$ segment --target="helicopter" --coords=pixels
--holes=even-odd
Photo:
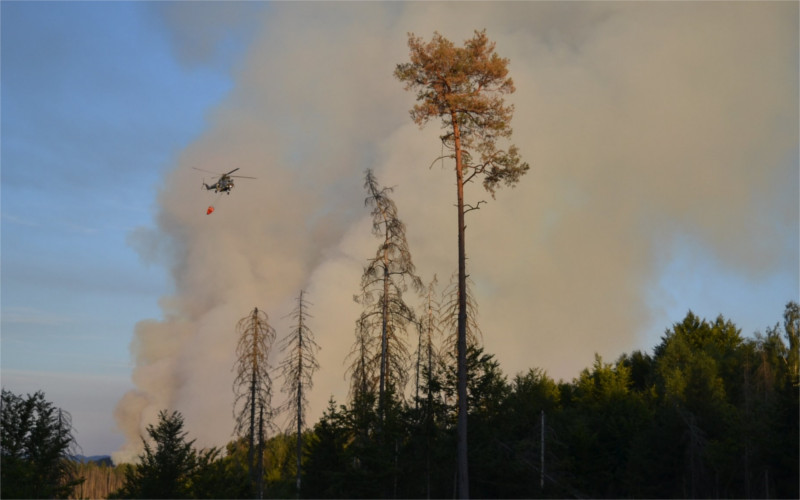
[[[215,174],[220,176],[214,184],[208,185],[204,181],[202,185],[208,190],[214,190],[215,193],[225,193],[230,194],[230,192],[234,186],[233,178],[257,179],[254,177],[230,175],[240,169],[238,168],[232,170],[227,173],[221,174],[193,167],[192,168],[199,171]]]

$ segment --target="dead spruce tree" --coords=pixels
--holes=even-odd
[[[481,200],[474,205],[465,204],[464,186],[477,178],[482,181],[484,188],[493,196],[500,183],[513,187],[529,167],[520,159],[517,148],[511,144],[506,150],[499,147],[498,140],[510,138],[512,131],[510,124],[514,106],[505,104],[502,96],[515,91],[512,80],[508,75],[508,60],[497,55],[485,32],[475,31],[473,38],[466,40],[464,47],[458,47],[436,32],[429,44],[409,33],[410,62],[397,65],[394,75],[405,84],[406,90],[415,90],[418,103],[411,109],[411,118],[421,127],[432,119],[440,118],[445,132],[440,138],[443,146],[448,150],[446,157],[454,159],[456,180],[458,237],[459,295],[457,366],[458,376],[459,413],[457,425],[458,481],[458,493],[461,498],[469,498],[467,439],[467,369],[466,365],[467,335],[465,213],[480,207]]]
[[[457,352],[458,334],[459,294],[458,278],[455,273],[451,278],[449,285],[443,292],[442,297],[443,301],[440,320],[443,333],[442,352],[449,353]],[[466,334],[467,349],[478,347],[482,344],[482,333],[477,323],[478,311],[478,305],[473,294],[474,282],[467,276],[466,285],[466,307],[467,311]]]
[[[296,485],[298,498],[300,497],[301,483],[301,462],[303,442],[302,432],[305,424],[305,413],[307,406],[307,393],[313,386],[313,374],[319,367],[316,357],[319,347],[314,339],[314,335],[308,325],[308,321],[311,316],[308,311],[309,303],[305,298],[305,293],[302,289],[297,299],[297,306],[290,315],[294,321],[294,325],[289,335],[281,343],[281,351],[286,353],[286,357],[280,365],[283,382],[282,390],[289,396],[286,406],[289,417],[288,427],[295,427],[297,432],[296,443]]]
[[[260,498],[263,494],[263,449],[265,427],[272,427],[273,410],[271,406],[272,384],[268,359],[270,350],[275,339],[275,330],[270,326],[267,314],[255,307],[250,314],[239,321],[236,328],[239,338],[236,349],[235,377],[233,387],[235,398],[234,403],[235,435],[246,436],[249,442],[248,465],[253,485]],[[254,461],[256,450],[256,438],[258,438],[258,464]]]
[[[414,274],[415,269],[407,243],[404,224],[398,217],[396,205],[390,197],[391,188],[380,187],[371,170],[366,170],[364,186],[368,193],[364,204],[371,208],[373,234],[382,240],[375,255],[366,265],[361,281],[361,293],[353,298],[365,308],[356,324],[356,343],[350,356],[356,358],[349,371],[361,378],[359,384],[364,385],[373,375],[377,363],[379,422],[383,421],[386,402],[385,395],[388,384],[401,395],[407,381],[407,369],[409,353],[405,338],[406,328],[409,323],[414,321],[414,311],[404,302],[403,295],[410,285],[416,290],[422,290],[421,280]],[[381,339],[377,343],[369,339]],[[374,353],[375,347],[379,347],[379,351]]]
[[[418,340],[416,370],[415,404],[419,405],[419,394],[422,376],[426,376],[426,384],[429,389],[429,400],[430,396],[431,379],[433,372],[433,366],[438,355],[435,345],[435,339],[441,334],[440,319],[440,303],[437,297],[436,288],[439,280],[435,274],[433,278],[424,289],[422,308],[418,318],[418,330],[419,336]]]
[[[435,344],[441,334],[441,306],[437,296],[437,289],[438,280],[435,274],[433,278],[428,284],[424,291],[422,308],[418,318],[418,331],[419,335],[417,352],[416,375],[415,408],[418,409],[421,402],[419,393],[423,375],[425,377],[426,403],[422,412],[420,431],[424,434],[425,472],[426,497],[430,499],[431,485],[431,442],[436,431],[434,420],[433,399],[434,391],[433,387],[434,367],[440,364],[439,358],[440,356]]]
[[[362,314],[356,322],[355,330],[356,340],[345,360],[347,364],[346,375],[350,381],[348,398],[353,402],[359,401],[363,402],[368,394],[374,394],[378,386],[378,366],[380,359],[374,353],[378,352],[379,338],[371,335],[369,318]]]

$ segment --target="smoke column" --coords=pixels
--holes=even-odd
[[[789,269],[797,275],[798,6],[792,3],[590,3],[273,3],[257,21],[259,32],[235,76],[235,88],[210,116],[207,131],[178,157],[159,191],[156,227],[138,229],[130,239],[143,256],[170,268],[175,292],[160,301],[164,318],[139,322],[132,343],[134,390],[123,396],[114,413],[127,441],[114,460],[131,460],[140,450],[140,436],[162,408],[183,412],[188,430],[199,446],[222,445],[230,439],[233,425],[231,405],[236,322],[256,306],[267,312],[281,339],[287,330],[286,318],[301,287],[308,292],[321,365],[310,400],[309,422],[318,419],[331,396],[343,403],[347,391],[343,365],[359,310],[352,300],[365,262],[375,249],[362,189],[364,169],[373,168],[381,184],[392,186],[417,269],[425,282],[437,272],[444,283],[456,267],[455,193],[452,164],[430,164],[440,153],[438,124],[419,130],[407,116],[414,99],[392,76],[395,65],[408,59],[407,32],[429,39],[435,30],[458,44],[484,26],[501,56],[508,57],[516,89],[513,141],[532,167],[517,188],[500,190],[495,202],[475,184],[467,192],[468,199],[490,201],[467,217],[468,272],[475,283],[485,346],[509,375],[538,365],[557,378],[569,378],[591,363],[594,352],[611,357],[630,350],[653,315],[658,279],[679,243],[687,241],[711,255],[727,270],[756,278]],[[198,190],[201,179],[192,167],[258,177],[239,181],[233,193],[220,199],[212,216],[204,213],[214,196]],[[204,26],[190,2],[165,18],[180,49]]]

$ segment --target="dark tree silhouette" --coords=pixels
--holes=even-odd
[[[197,485],[203,482],[210,470],[211,464],[218,458],[219,450],[214,448],[197,452],[193,447],[194,440],[187,440],[187,433],[184,429],[184,418],[177,410],[170,414],[163,409],[159,414],[158,426],[148,425],[147,432],[155,448],[143,437],[144,451],[139,457],[139,464],[126,468],[124,482],[119,491],[111,495],[116,498],[195,498],[208,492],[198,491]]]
[[[652,354],[636,351],[608,364],[599,358],[571,382],[555,381],[538,367],[508,379],[492,355],[475,346],[468,349],[468,406],[470,410],[470,493],[480,498],[798,498],[798,391],[793,382],[790,341],[797,325],[792,304],[782,322],[753,338],[743,337],[734,324],[721,317],[709,322],[691,313],[670,328]],[[449,361],[437,367],[429,380],[423,375],[418,406],[389,397],[383,429],[379,431],[374,393],[346,407],[331,403],[307,440],[303,495],[318,498],[450,498],[457,494],[457,466],[454,454],[457,414],[457,370],[453,351],[440,353]],[[276,461],[270,471],[270,478],[286,470],[286,480],[291,483],[293,472]],[[431,394],[432,411],[426,411],[425,393]]]
[[[23,397],[3,389],[0,407],[0,473],[2,477],[2,496],[8,498],[66,498],[83,479],[76,479],[74,464],[70,459],[76,444],[72,432],[71,416],[45,399],[44,393],[40,391]]]

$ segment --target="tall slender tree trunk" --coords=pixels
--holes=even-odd
[[[256,394],[258,382],[257,377],[257,359],[255,353],[257,346],[257,336],[256,332],[252,332],[253,345],[251,348],[251,364],[250,405],[250,425],[249,440],[248,463],[251,480],[256,487],[257,483],[255,455],[256,440],[255,436],[256,418]],[[258,331],[258,309],[254,308],[253,313],[254,329]]]
[[[451,115],[453,130],[456,161],[458,225],[458,328],[457,351],[457,380],[458,403],[457,438],[458,474],[458,497],[464,499],[469,498],[467,431],[467,377],[466,354],[467,347],[466,336],[467,311],[466,302],[466,270],[464,204],[464,181],[460,132],[455,111]]]
[[[297,454],[296,461],[296,478],[297,498],[300,499],[301,481],[301,467],[302,445],[302,372],[303,364],[302,360],[303,344],[303,328],[302,297],[303,293],[301,290],[300,301],[300,308],[298,336],[298,379],[299,381],[297,389],[297,436],[296,450]]]
[[[263,457],[264,455],[264,432],[263,414],[264,408],[260,404],[259,421],[258,455],[257,462],[257,479],[256,483],[257,487],[257,499],[263,499],[264,495],[263,481],[264,473]]]
[[[384,248],[384,263],[383,268],[384,272],[383,281],[382,316],[381,358],[379,392],[379,425],[383,425],[385,405],[385,383],[388,367],[387,355],[388,345],[388,327],[387,329],[388,313],[389,275],[387,250]],[[385,245],[388,245],[388,225]]]
[[[431,389],[432,371],[432,349],[431,326],[431,310],[429,305],[428,314],[427,349],[427,365],[428,369],[427,382],[427,413],[425,418],[426,424],[426,439],[425,443],[426,463],[426,498],[430,500],[431,482],[431,470],[430,447],[431,435],[434,427],[433,416],[433,398]],[[430,289],[428,299],[430,303]]]
[[[248,463],[251,480],[255,483],[256,479],[255,474],[255,422],[256,424],[255,415],[255,406],[257,382],[256,372],[253,368],[250,389],[250,427],[249,438]]]
[[[419,400],[420,378],[420,365],[422,361],[422,341],[424,333],[420,326],[419,331],[417,354],[416,367],[415,390],[415,410],[419,410]]]

